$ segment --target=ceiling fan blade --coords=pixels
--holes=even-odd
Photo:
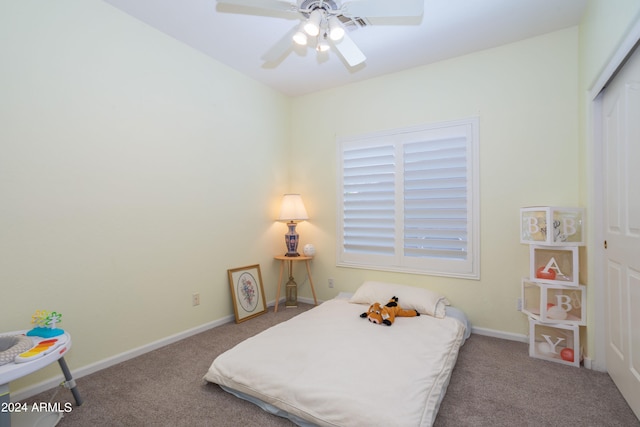
[[[422,16],[424,9],[424,0],[360,0],[344,3],[343,8],[344,14],[353,17],[399,17]]]
[[[346,34],[345,34],[341,40],[337,42],[332,42],[334,46],[338,52],[344,59],[348,63],[350,67],[354,67],[362,63],[366,60],[365,56],[352,39]]]
[[[280,11],[297,12],[297,4],[284,1],[274,0],[217,0],[217,3],[221,5],[242,6],[253,8],[272,11]]]
[[[272,63],[277,62],[290,53],[293,47],[293,34],[298,30],[298,25],[296,25],[271,47],[261,58],[267,63]]]

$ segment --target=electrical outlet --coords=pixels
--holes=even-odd
[[[192,306],[196,306],[200,305],[200,295],[199,293],[195,293],[193,294],[192,295]]]
[[[334,286],[334,280],[333,278],[329,278],[328,280],[328,284],[329,288],[333,288]]]
[[[516,303],[516,310],[518,311],[522,311],[522,298],[517,298]]]

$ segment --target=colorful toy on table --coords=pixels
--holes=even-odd
[[[14,362],[17,363],[31,362],[47,355],[65,344],[69,339],[65,334],[52,338],[30,337],[34,342],[35,346],[24,352],[16,356]]]
[[[56,328],[56,324],[61,322],[62,314],[55,312],[50,312],[38,309],[32,317],[32,322],[30,322],[36,326],[34,328],[26,333],[27,336],[49,338],[55,337],[64,334],[64,330]]]
[[[38,309],[32,317],[32,324],[36,326],[25,334],[32,339],[34,346],[16,356],[15,363],[22,363],[36,360],[52,352],[67,342],[68,338],[60,328],[56,328],[56,324],[60,323],[62,315],[56,312],[50,312]]]

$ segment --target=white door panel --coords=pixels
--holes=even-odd
[[[606,267],[605,282],[605,293],[607,300],[605,304],[607,363],[607,370],[636,415],[640,417],[640,53],[636,51],[622,69],[604,91],[602,117],[603,130],[604,202],[605,258],[603,262]]]
[[[629,306],[627,310],[629,314],[628,324],[630,325],[630,369],[634,376],[637,383],[640,383],[640,334],[637,332],[640,327],[640,312],[637,307],[640,307],[640,271],[633,269],[629,269],[628,284]]]
[[[623,358],[625,352],[623,335],[624,331],[622,327],[623,321],[623,313],[617,308],[623,305],[622,300],[620,266],[614,262],[609,262],[607,270],[608,287],[607,290],[608,313],[610,313],[608,320],[608,342],[609,350],[614,351],[616,357]]]

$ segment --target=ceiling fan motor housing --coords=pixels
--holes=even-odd
[[[364,27],[371,24],[364,18],[353,16],[345,16],[342,12],[342,6],[333,0],[299,0],[298,10],[301,15],[308,19],[311,13],[315,10],[320,9],[337,17],[347,30],[351,31],[359,27]]]
[[[303,11],[313,11],[319,9],[326,11],[336,11],[340,9],[337,3],[333,0],[302,0],[299,5],[300,12],[308,18],[311,12],[302,12]]]

